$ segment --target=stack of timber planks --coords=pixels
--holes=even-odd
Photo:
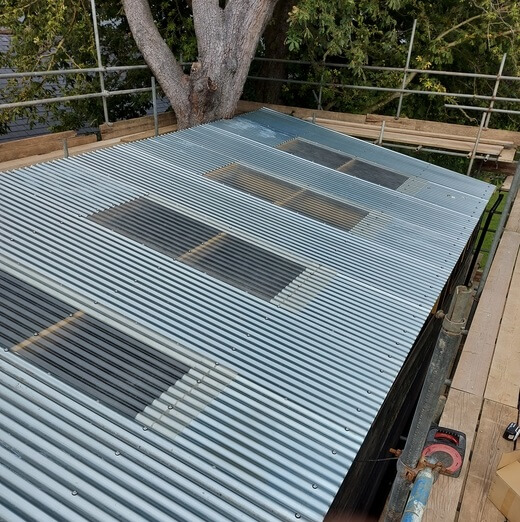
[[[505,518],[487,497],[501,455],[514,449],[514,444],[502,438],[505,427],[511,422],[519,422],[520,372],[520,197],[517,197],[510,215],[460,357],[440,424],[465,432],[467,437],[466,457],[460,477],[455,479],[441,476],[435,485],[423,520],[430,522],[446,521],[503,522]]]
[[[400,144],[406,144],[420,148],[425,147],[443,150],[461,152],[470,155],[473,150],[479,127],[464,125],[436,122],[406,118],[401,118],[397,120],[392,116],[386,116],[371,114],[351,114],[278,105],[244,101],[239,101],[237,113],[252,111],[265,106],[284,113],[322,125],[333,130],[357,137],[379,141],[382,123],[385,123],[383,138],[383,145]],[[495,167],[498,161],[498,168],[508,168],[509,164],[514,161],[516,150],[520,145],[520,132],[491,129],[483,129],[477,150],[478,155],[487,155],[494,160],[487,163]]]

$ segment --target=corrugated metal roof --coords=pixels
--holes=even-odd
[[[8,520],[295,520],[322,520],[406,357],[476,225],[493,188],[485,184],[264,109],[239,118],[10,172],[0,176],[0,262],[12,296],[0,300],[10,319],[0,325],[0,372],[0,410],[4,429],[0,434],[0,516]],[[407,191],[374,184],[276,149],[277,145],[297,137],[394,170],[409,178]],[[241,249],[240,261],[253,267],[257,251],[297,268],[292,281],[274,297],[249,293],[238,282],[244,271],[233,256],[215,258],[222,237],[235,238]],[[316,194],[307,201],[304,214],[296,213],[286,200],[271,202],[205,176],[209,171],[236,164],[291,185],[291,198],[301,193]],[[178,370],[160,390],[135,381],[138,375],[148,371],[144,361],[129,354],[140,346],[147,358],[158,350],[166,370],[165,355]],[[361,220],[349,230],[336,227],[334,220],[319,221],[315,210],[335,212],[332,202],[360,209]],[[171,246],[172,229],[187,237],[181,252]],[[227,258],[226,280],[211,270]],[[184,262],[183,256],[204,255],[205,265]],[[125,379],[131,401],[120,408]],[[118,386],[105,383],[109,363]],[[118,220],[97,218],[124,214],[125,234]],[[104,343],[111,344],[106,356],[94,362]],[[193,247],[194,221],[202,234]],[[80,362],[75,367],[70,358],[75,345]],[[34,359],[20,355],[29,347]]]

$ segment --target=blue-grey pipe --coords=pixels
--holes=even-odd
[[[425,468],[418,473],[405,508],[401,522],[419,522],[422,520],[431,491],[433,485],[436,479],[436,473],[430,468]]]

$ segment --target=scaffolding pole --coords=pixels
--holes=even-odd
[[[409,67],[412,53],[414,40],[416,31],[417,19],[414,19],[413,24],[409,46],[404,70],[403,71],[402,89],[404,90],[406,88],[406,84],[407,80]],[[399,119],[401,111],[403,100],[404,94],[402,91],[399,98],[399,101],[395,119]]]
[[[97,56],[98,68],[103,69],[101,50],[98,27],[95,0],[91,0],[91,6],[93,27],[94,33],[96,52]],[[102,70],[100,70],[99,74],[100,86],[102,96],[102,100],[105,123],[109,124],[109,118],[107,100],[105,96],[104,97],[105,89],[104,74]]]
[[[464,286],[458,286],[453,297],[449,310],[444,319],[432,356],[414,415],[405,446],[398,460],[396,477],[391,492],[387,510],[385,516],[385,522],[395,522],[400,521],[410,490],[411,485],[409,472],[416,469],[429,431],[435,414],[437,410],[440,394],[456,355],[472,302],[473,291]]]

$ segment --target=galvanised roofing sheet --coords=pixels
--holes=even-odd
[[[0,174],[0,346],[0,474],[0,518],[11,520],[322,520],[416,338],[468,240],[493,190],[489,185],[264,109],[241,118]],[[381,186],[274,148],[296,137],[393,169],[410,178],[404,191]],[[290,198],[301,193],[310,194],[305,212],[298,215],[284,199],[271,202],[205,176],[230,164],[291,186]],[[243,270],[257,270],[251,252],[262,252],[267,264],[281,258],[293,280],[274,297],[246,292],[240,282]],[[348,231],[313,217],[324,200],[327,209],[358,207],[361,219]],[[240,263],[225,249],[223,243],[240,249]],[[203,258],[207,271],[191,260]]]

